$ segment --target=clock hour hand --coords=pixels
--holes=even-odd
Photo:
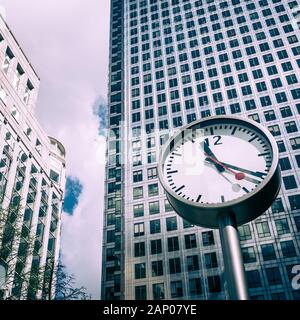
[[[223,167],[224,171],[226,170],[234,175],[236,180],[241,180],[245,179],[245,174],[241,172],[236,172],[229,168],[224,164],[214,157],[210,156],[209,155],[205,153],[205,155],[209,161],[214,162],[212,163],[217,164]]]
[[[215,155],[210,148],[208,144],[204,141],[203,142],[202,140],[201,145],[204,151],[206,157],[210,157],[216,159],[216,156]],[[225,171],[225,169],[222,165],[217,163],[218,162],[214,162],[214,164],[218,171],[221,173]]]

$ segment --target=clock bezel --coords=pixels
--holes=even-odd
[[[168,140],[161,150],[158,165],[158,177],[161,184],[166,192],[168,200],[174,209],[179,215],[193,223],[205,227],[218,228],[219,215],[226,213],[234,213],[236,217],[237,223],[239,225],[246,223],[256,218],[268,209],[276,198],[280,190],[281,182],[281,178],[279,166],[279,153],[276,141],[269,131],[264,127],[253,120],[235,116],[213,116],[195,121],[183,127],[170,138]],[[233,124],[245,126],[263,136],[268,142],[271,148],[272,156],[272,163],[269,171],[263,180],[255,189],[244,195],[233,200],[227,201],[223,203],[200,203],[184,199],[183,197],[177,195],[169,186],[165,181],[163,172],[165,161],[176,143],[181,141],[186,130],[199,127],[199,129],[204,128],[210,125],[221,125],[219,124],[229,125]],[[231,123],[226,123],[227,120]]]

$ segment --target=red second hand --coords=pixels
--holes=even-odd
[[[245,174],[241,172],[236,172],[232,170],[222,163],[216,159],[212,157],[205,153],[205,156],[210,159],[214,162],[220,165],[225,169],[235,175],[235,179],[238,180],[243,180],[245,178]]]

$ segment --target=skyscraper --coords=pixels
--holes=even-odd
[[[109,77],[109,124],[104,223],[102,283],[102,299],[225,299],[227,295],[223,272],[223,263],[218,231],[195,227],[184,221],[172,210],[157,179],[156,165],[161,146],[171,134],[182,126],[195,120],[213,115],[238,115],[252,119],[266,126],[276,139],[279,149],[283,183],[281,192],[270,210],[253,222],[239,227],[241,244],[251,299],[300,299],[300,292],[292,284],[296,266],[300,264],[299,252],[300,212],[300,86],[299,1],[261,0],[229,0],[225,1],[203,0],[111,0],[110,72]]]
[[[53,271],[58,261],[60,237],[62,203],[65,184],[65,149],[56,139],[48,137],[34,116],[40,80],[3,18],[0,15],[0,181],[0,263],[5,274],[1,280],[5,282],[4,286],[0,288],[0,299],[46,299],[53,298],[55,286]]]

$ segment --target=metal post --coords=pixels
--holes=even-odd
[[[219,217],[219,229],[221,241],[223,256],[225,267],[225,272],[228,290],[229,290],[229,300],[249,300],[248,290],[246,278],[241,251],[239,238],[236,221],[234,214],[229,213]]]

